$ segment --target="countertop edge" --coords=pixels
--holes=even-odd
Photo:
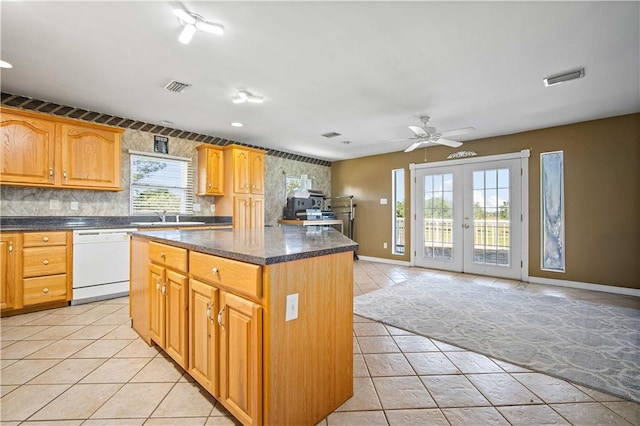
[[[132,233],[133,236],[190,250],[213,255],[239,261],[263,266],[328,255],[352,251],[356,251],[358,247],[357,243],[334,246],[335,247],[312,250],[296,253],[266,257],[245,254],[233,251],[195,245],[187,242],[164,238],[160,236],[152,235],[140,230]]]

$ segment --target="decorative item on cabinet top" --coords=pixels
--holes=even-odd
[[[3,155],[0,165],[0,184],[5,185],[48,187],[53,188],[84,189],[116,191],[122,190],[120,184],[121,162],[121,141],[122,129],[64,118],[2,107],[1,111],[0,127]]]

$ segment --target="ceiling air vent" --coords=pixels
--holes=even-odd
[[[568,81],[585,77],[585,72],[584,68],[582,68],[577,70],[558,75],[553,76],[543,79],[544,85],[547,87],[562,83]]]
[[[321,136],[328,138],[332,138],[342,135],[336,132],[329,132],[321,135]]]
[[[191,87],[191,84],[179,82],[175,80],[172,80],[164,86],[165,89],[169,91],[177,93],[181,93],[188,88]]]

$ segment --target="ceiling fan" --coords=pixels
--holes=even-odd
[[[462,145],[462,142],[455,141],[447,138],[447,137],[459,135],[475,130],[475,128],[471,127],[462,128],[439,133],[437,131],[435,127],[427,126],[430,120],[430,116],[423,116],[419,118],[423,122],[423,127],[413,126],[408,126],[415,134],[415,136],[411,138],[397,139],[393,141],[412,140],[416,141],[403,152],[410,152],[420,147],[431,143],[449,146],[452,147],[458,147]]]

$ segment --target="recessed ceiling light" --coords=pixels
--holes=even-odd
[[[243,123],[237,122],[232,122],[229,124],[233,127],[243,127]]]
[[[9,69],[14,67],[9,63],[5,61],[1,60],[0,61],[0,68],[5,68]]]

